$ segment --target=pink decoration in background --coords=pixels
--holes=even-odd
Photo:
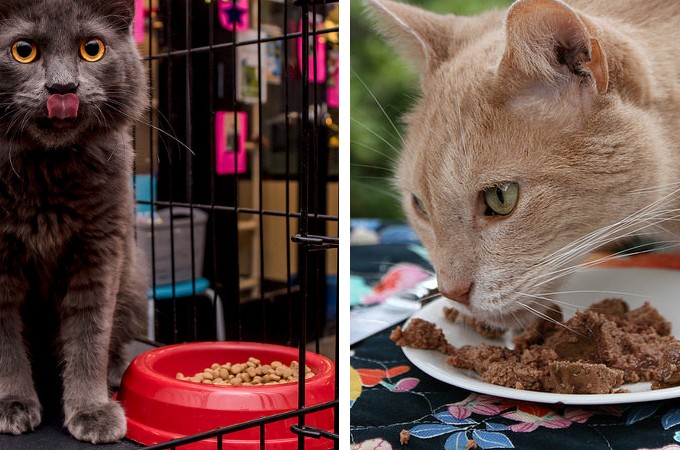
[[[135,41],[138,43],[142,43],[145,38],[145,19],[144,0],[136,0],[135,19],[134,17],[133,29]]]
[[[235,31],[239,32],[249,29],[249,4],[248,0],[236,0],[235,2],[231,0],[218,0],[218,16],[221,26],[228,31]]]
[[[339,108],[339,58],[336,52],[333,52],[335,57],[329,58],[329,73],[330,71],[329,78],[327,85],[327,102],[329,107],[334,108]]]
[[[315,36],[311,35],[312,27],[311,21],[308,25],[310,30],[308,56],[308,80],[311,82],[321,83],[325,82],[327,76],[326,61],[326,47],[323,36],[318,34]],[[303,57],[302,38],[298,38],[298,60],[301,72],[302,74],[302,61]],[[323,28],[323,21],[316,25],[317,30]],[[303,21],[301,18],[298,31],[302,33],[302,25]],[[316,50],[313,49],[316,45]]]
[[[247,167],[246,156],[247,112],[240,112],[226,111],[216,111],[215,130],[216,164],[216,172],[221,175],[239,173],[244,173]],[[238,122],[235,124],[235,117]]]
[[[366,305],[380,303],[384,302],[388,297],[413,287],[418,283],[432,276],[419,266],[412,264],[405,263],[392,267],[388,271],[372,289],[372,291],[361,299],[361,303]]]

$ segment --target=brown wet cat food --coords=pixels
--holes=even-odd
[[[520,389],[573,394],[598,394],[611,393],[625,383],[651,381],[654,389],[680,384],[680,342],[670,335],[671,325],[648,303],[632,311],[622,299],[609,299],[592,305],[588,310],[578,313],[568,321],[559,324],[542,320],[531,325],[515,339],[515,349],[485,344],[455,348],[441,342],[443,332],[432,324],[419,323],[414,330],[410,330],[411,325],[399,333],[402,339],[394,341],[401,345],[411,346],[411,342],[424,342],[436,336],[439,350],[448,355],[447,363],[455,367],[474,370],[482,380],[494,384]],[[554,312],[553,319],[560,315]]]
[[[419,349],[437,350],[445,354],[453,351],[453,347],[446,341],[444,334],[440,329],[430,322],[416,318],[411,320],[408,328],[404,329],[398,326],[391,332],[390,339],[399,345]]]

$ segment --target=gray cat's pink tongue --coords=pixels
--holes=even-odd
[[[54,94],[49,97],[47,102],[48,116],[50,119],[55,118],[63,120],[77,117],[79,106],[79,98],[73,93],[62,95]]]

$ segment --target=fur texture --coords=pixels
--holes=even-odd
[[[134,157],[130,129],[146,100],[146,81],[140,58],[129,31],[134,5],[133,0],[3,0],[0,4],[0,172],[0,433],[22,434],[39,425],[42,411],[31,373],[44,380],[43,362],[54,354],[61,372],[65,426],[78,439],[95,443],[116,441],[124,436],[126,427],[123,409],[109,397],[108,385],[118,383],[123,364],[122,345],[143,332],[146,312],[145,275],[138,261],[134,242],[132,189],[130,182]],[[79,100],[78,116],[65,121],[48,119],[48,100],[56,91],[75,94]],[[82,41],[97,37],[107,46],[100,61],[88,62],[79,54]],[[32,62],[23,64],[12,56],[12,47],[19,39],[35,44],[38,57]]]
[[[436,15],[405,4],[381,0],[369,0],[369,6],[379,26],[390,42],[421,70],[422,96],[406,119],[407,132],[397,169],[396,181],[403,195],[403,208],[431,254],[441,293],[457,301],[461,310],[499,327],[525,326],[530,318],[547,310],[547,299],[564,277],[578,268],[590,251],[619,238],[638,233],[672,235],[672,246],[677,242],[680,168],[680,78],[680,46],[680,3],[661,0],[598,1],[518,0],[506,11],[495,11],[473,18]],[[519,183],[519,198],[511,215],[488,215],[483,190],[505,182]]]

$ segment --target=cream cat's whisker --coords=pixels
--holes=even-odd
[[[364,168],[378,170],[383,170],[388,172],[390,171],[388,168],[381,166],[366,164],[360,164],[352,163],[351,162],[350,167],[354,167],[359,168],[359,167]]]
[[[526,326],[519,318],[515,313],[514,311],[510,311],[510,313],[515,320],[518,324],[519,325],[519,329],[523,330],[527,327]]]
[[[375,103],[379,108],[389,123],[393,128],[399,138],[400,141],[403,145],[404,140],[398,128],[397,128],[392,120],[367,84],[364,81],[361,76],[358,75],[355,71],[351,69],[351,73],[354,75],[371,97]]]
[[[584,294],[601,294],[623,296],[630,296],[644,298],[649,297],[644,295],[627,292],[620,291],[604,290],[567,290],[563,291],[545,292],[541,294],[546,296],[553,295],[561,295]],[[554,300],[556,304],[558,301]]]
[[[559,301],[541,294],[531,294],[523,292],[515,292],[519,295],[523,296],[528,297],[533,301],[542,305],[542,306],[554,311],[558,309],[554,309],[551,305],[553,304],[561,306],[575,311],[579,309],[579,306],[568,302],[563,301]],[[545,302],[547,303],[540,303]]]
[[[356,124],[375,136],[376,137],[384,143],[392,150],[397,154],[398,150],[393,144],[388,141],[382,136],[361,122],[354,118],[350,118],[352,122]]]
[[[613,242],[622,238],[628,237],[639,234],[648,228],[655,226],[664,221],[668,221],[677,220],[680,216],[656,218],[653,224],[645,223],[651,220],[644,216],[636,221],[645,225],[629,231],[622,235],[617,234],[621,230],[631,226],[634,222],[625,224],[624,228],[618,229],[608,230],[608,234],[604,234],[597,239],[581,244],[579,247],[565,251],[569,257],[559,257],[549,261],[544,261],[544,265],[559,265],[569,260],[583,255],[590,252],[596,248]],[[548,276],[567,269],[558,269],[557,271],[544,274],[543,276]],[[665,212],[678,212],[679,210],[672,209]]]
[[[680,242],[674,241],[659,241],[659,243],[672,242],[672,244],[654,248],[648,248],[635,252],[630,252],[630,249],[625,249],[609,255],[579,264],[555,271],[557,275],[536,284],[534,287],[540,286],[544,284],[572,274],[579,270],[597,265],[601,263],[620,258],[662,250],[668,250],[674,248],[680,247]],[[639,246],[632,247],[633,249],[639,247],[648,247],[648,244],[642,244]]]
[[[389,164],[392,168],[396,167],[397,162],[395,157],[392,156],[387,153],[383,152],[378,149],[361,142],[354,140],[350,140],[350,144],[358,146],[371,151],[383,157]],[[393,170],[389,169],[385,168],[387,170]]]
[[[363,187],[386,196],[398,203],[402,200],[398,193],[394,192],[390,190],[382,189],[372,184],[366,183],[362,183],[360,179],[355,178],[353,183],[359,183]]]
[[[660,192],[670,188],[680,187],[680,181],[676,181],[678,182],[674,182],[653,186],[634,189],[627,192],[634,193],[647,193]]]
[[[564,323],[559,321],[536,309],[522,302],[518,301],[516,302],[528,311],[534,314],[538,317],[561,327],[569,331],[584,337],[587,336],[573,329]]]
[[[591,242],[598,242],[598,246],[601,246],[600,242],[601,237],[611,235],[628,226],[632,222],[640,219],[640,217],[652,212],[656,213],[655,209],[660,205],[665,204],[668,198],[680,192],[680,188],[670,193],[613,224],[598,229],[578,239],[545,257],[545,260],[553,259],[553,262],[562,262],[560,259],[567,261],[573,257],[574,251],[578,250],[580,252],[585,247],[589,253],[594,247]],[[555,255],[559,255],[563,258],[554,258]],[[586,252],[577,253],[574,254],[579,255]],[[574,249],[570,248],[574,245]]]

